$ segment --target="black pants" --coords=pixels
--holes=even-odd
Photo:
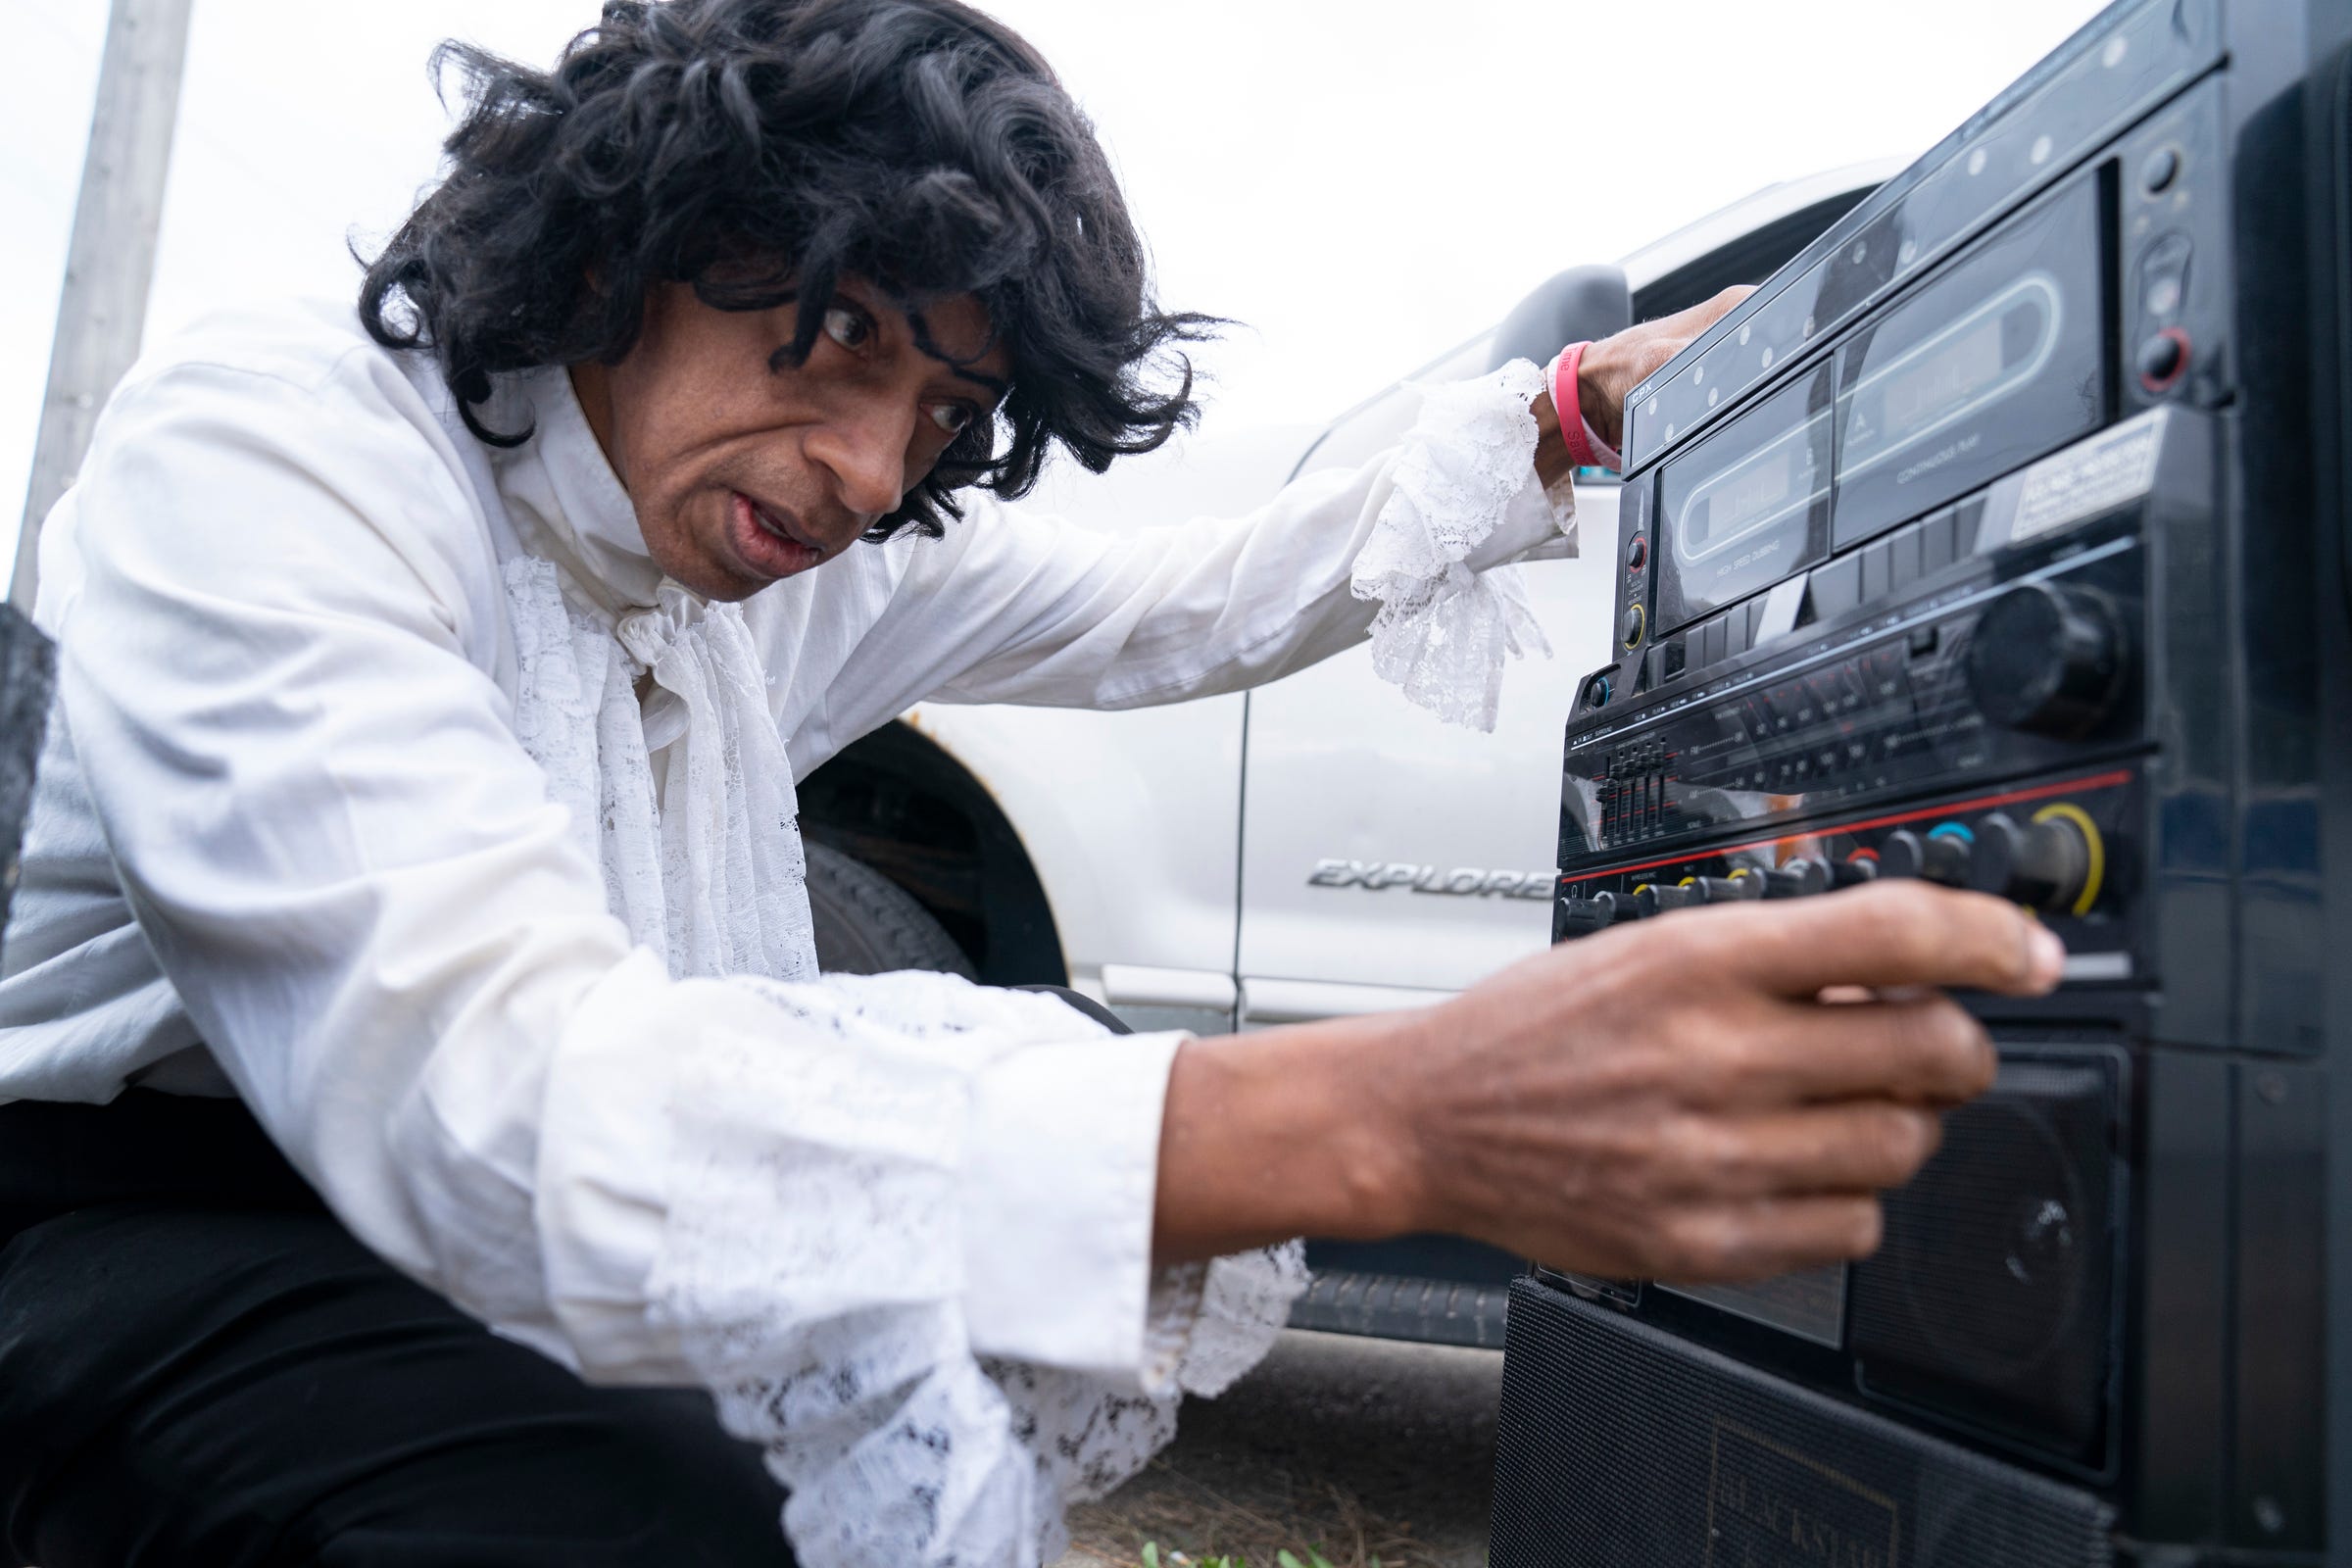
[[[693,1392],[594,1390],[536,1353],[504,1341],[368,1252],[326,1212],[239,1104],[131,1093],[107,1108],[29,1103],[0,1106],[0,1564],[62,1568],[159,1568],[319,1564],[343,1568],[489,1568],[493,1565],[790,1565],[779,1523],[784,1494],[751,1449],[721,1433],[708,1397]]]
[[[335,1221],[240,1104],[132,1092],[106,1108],[22,1102],[0,1112],[0,1568],[199,1568],[322,1564],[335,1568],[687,1568],[792,1563],[780,1530],[783,1494],[751,1448],[725,1437],[701,1393],[594,1390],[533,1351],[509,1344],[374,1257]],[[1058,994],[1119,1033],[1125,1026],[1090,1000]]]

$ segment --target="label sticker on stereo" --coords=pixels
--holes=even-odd
[[[2062,452],[2028,469],[2009,538],[2011,543],[2019,543],[2056,531],[2140,498],[2152,489],[2162,443],[2163,410],[2154,412]]]

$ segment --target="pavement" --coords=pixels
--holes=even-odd
[[[1054,1568],[1125,1568],[1140,1563],[1144,1544],[1156,1542],[1163,1566],[1233,1553],[1254,1568],[1277,1568],[1279,1551],[1289,1549],[1305,1565],[1315,1551],[1340,1568],[1484,1568],[1501,1353],[1290,1331],[1262,1365],[1216,1401],[1191,1401],[1180,1417],[1179,1438],[1141,1475],[1107,1499],[1072,1510],[1073,1548]]]

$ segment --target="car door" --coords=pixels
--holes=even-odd
[[[1449,991],[1548,943],[1559,790],[1554,757],[1580,675],[1605,662],[1613,590],[1608,559],[1615,533],[1615,482],[1591,470],[1578,479],[1579,537],[1600,544],[1580,559],[1530,563],[1517,568],[1553,656],[1523,659],[1507,671],[1495,731],[1486,735],[1439,721],[1372,673],[1368,654],[1357,649],[1250,695],[1244,792],[1243,914],[1239,955],[1246,1027],[1372,1010]],[[1394,444],[1411,423],[1420,396],[1403,383],[1338,421],[1300,469],[1353,466]],[[1484,373],[1496,349],[1490,335],[1465,346],[1412,379],[1418,384]]]

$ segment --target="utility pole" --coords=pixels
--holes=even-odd
[[[58,317],[45,397],[9,602],[28,612],[34,600],[39,525],[79,469],[100,408],[138,354],[152,277],[189,30],[192,0],[113,0]]]

